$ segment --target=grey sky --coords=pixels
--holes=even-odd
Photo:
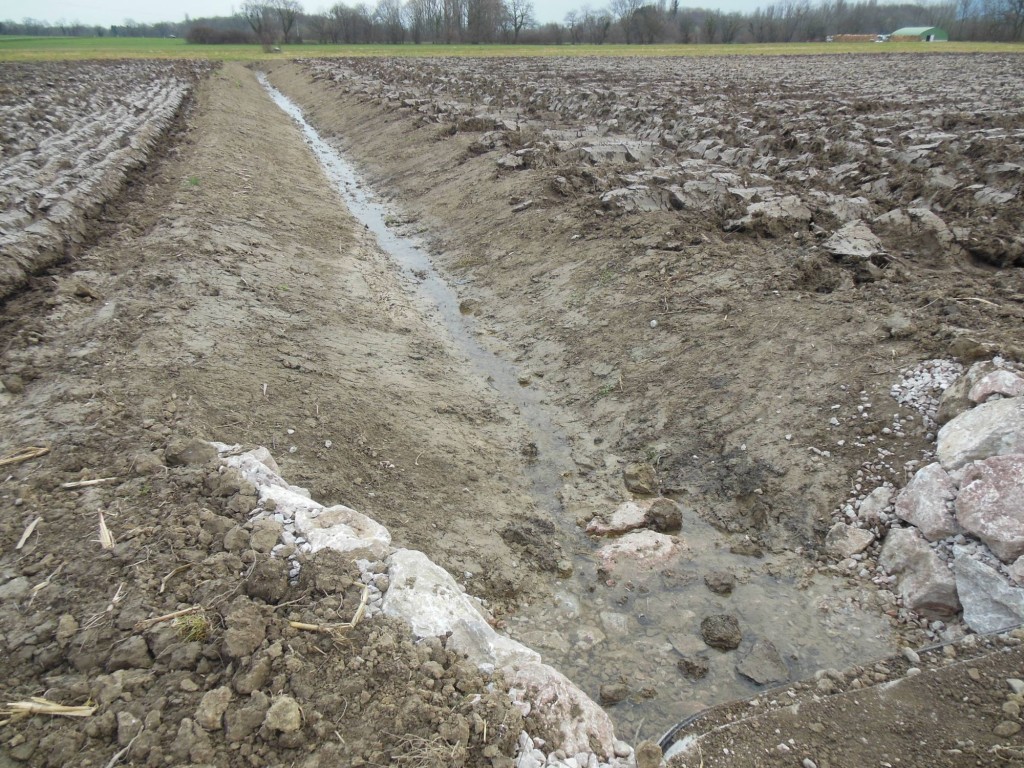
[[[6,0],[0,7],[0,19],[20,20],[27,17],[53,23],[59,20],[78,21],[84,24],[107,26],[118,24],[129,18],[142,23],[152,23],[162,21],[182,21],[187,13],[191,17],[232,15],[243,0],[167,0],[163,2],[132,2],[128,0],[28,0]],[[584,2],[576,0],[534,0],[535,15],[540,22],[562,21],[568,11],[581,9],[585,4],[596,11],[607,6],[607,2]],[[770,4],[775,0],[696,0],[692,2],[680,2],[683,6],[718,8],[725,11],[752,10],[757,6]],[[330,6],[334,1],[313,3],[300,1],[307,12],[314,12]],[[356,5],[361,0],[346,0],[349,5]],[[366,4],[371,7],[376,4],[374,0],[366,0]]]

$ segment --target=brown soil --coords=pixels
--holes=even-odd
[[[413,648],[405,630],[381,620],[335,638],[290,630],[285,622],[334,623],[350,619],[360,596],[349,565],[311,563],[297,588],[286,585],[287,562],[254,550],[245,534],[252,490],[222,479],[215,465],[166,466],[168,441],[190,436],[271,447],[290,481],[308,486],[319,500],[342,500],[387,524],[401,545],[422,548],[500,610],[530,594],[536,584],[518,554],[491,533],[531,507],[520,470],[522,437],[513,414],[478,382],[450,375],[456,365],[439,334],[409,306],[386,260],[338,204],[290,121],[271,103],[248,70],[229,65],[203,83],[187,127],[155,170],[109,217],[112,231],[62,270],[36,279],[34,288],[3,305],[2,362],[7,401],[0,417],[0,455],[31,445],[50,446],[49,455],[2,469],[2,557],[5,696],[9,702],[43,695],[62,704],[96,702],[99,712],[86,723],[37,717],[2,728],[2,763],[104,765],[142,729],[127,758],[134,765],[179,763],[404,765],[491,764],[490,755],[510,754],[521,722],[503,694],[488,694],[480,674],[436,643]],[[303,706],[304,728],[295,734],[260,731],[269,696],[291,695]],[[141,632],[135,622],[191,606],[202,605],[210,625],[205,638],[189,641],[169,621]],[[189,725],[206,690],[233,688],[226,732]],[[100,511],[117,544],[105,552],[97,542]],[[248,647],[231,649],[225,635],[234,629],[252,634]],[[82,490],[61,490],[61,482],[113,478]],[[36,517],[41,520],[21,551],[13,546]]]
[[[177,439],[192,437],[269,447],[287,477],[324,502],[348,504],[387,525],[399,545],[422,549],[486,599],[498,617],[553,589],[552,549],[585,549],[531,494],[526,463],[532,438],[513,409],[467,369],[435,320],[412,305],[391,263],[339,205],[292,123],[268,100],[249,70],[229,64],[203,82],[185,131],[107,219],[108,233],[64,268],[36,278],[31,289],[5,302],[0,320],[0,456],[28,445],[49,445],[48,455],[4,467],[0,476],[0,620],[7,701],[39,696],[65,704],[95,703],[97,712],[86,720],[34,717],[0,725],[0,765],[107,765],[120,749],[134,765],[509,765],[523,718],[439,640],[413,646],[403,627],[379,619],[331,636],[292,629],[287,622],[330,623],[349,620],[359,602],[358,572],[332,558],[313,558],[294,587],[247,520],[252,491],[209,464],[167,461]],[[902,465],[930,446],[919,418],[901,439],[881,435],[893,413],[913,415],[886,399],[899,371],[932,356],[976,357],[999,350],[1019,358],[1022,275],[965,260],[903,260],[883,276],[857,280],[794,240],[723,232],[721,221],[687,213],[605,214],[581,173],[569,195],[551,190],[565,166],[497,174],[494,155],[472,149],[481,132],[449,131],[396,104],[352,95],[289,64],[271,78],[350,151],[411,220],[433,235],[440,264],[466,281],[461,290],[488,346],[512,359],[557,408],[579,473],[559,494],[569,519],[586,520],[622,499],[621,469],[626,460],[654,460],[662,491],[681,499],[732,542],[813,553],[862,466],[902,485]],[[872,764],[907,747],[892,711],[836,702],[806,723],[827,722],[825,733],[795,725],[807,753],[837,765]],[[979,661],[986,694],[971,711],[985,723],[954,739],[973,740],[972,765],[1001,765],[1006,755],[979,736],[995,727],[1006,677],[1019,677],[1016,651]],[[973,678],[965,664],[915,678],[952,701]],[[302,707],[301,729],[281,732],[264,723],[268,707],[286,696]],[[168,621],[142,628],[136,623],[194,605],[205,609],[198,636]],[[915,740],[951,750],[947,721],[915,719]],[[96,541],[100,511],[117,544],[107,551]],[[868,735],[857,753],[836,743],[836,733]],[[864,392],[878,409],[866,420],[853,415]],[[741,765],[774,764],[734,744]],[[887,468],[879,466],[872,435],[894,453]],[[61,482],[113,477],[93,487],[65,490]],[[752,745],[765,731],[760,727],[731,738]],[[833,403],[842,406],[843,428],[828,426]],[[37,516],[41,520],[21,550],[14,545]],[[923,628],[912,623],[908,639],[924,642]],[[222,717],[212,702],[231,693]],[[831,447],[827,461],[808,449]]]

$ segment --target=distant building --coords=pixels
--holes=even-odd
[[[943,29],[936,27],[905,27],[897,30],[890,35],[889,39],[893,42],[945,42],[949,40],[948,33]]]

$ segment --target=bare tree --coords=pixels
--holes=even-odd
[[[1007,24],[1010,39],[1014,41],[1020,40],[1024,31],[1024,0],[1002,0],[1001,7],[1002,15]]]
[[[449,43],[461,40],[466,28],[467,0],[442,0],[442,26],[444,34],[444,42]]]
[[[419,43],[427,40],[436,41],[440,39],[443,26],[443,13],[441,0],[408,0],[406,4],[406,12],[410,35],[414,43]]]
[[[642,0],[611,0],[610,7],[611,12],[618,21],[623,30],[627,43],[632,42],[634,35],[633,23],[634,17],[637,12],[643,5]]]
[[[505,5],[505,9],[513,34],[513,43],[518,42],[521,31],[526,27],[532,26],[534,22],[534,11],[532,2],[529,0],[506,0]]]
[[[396,44],[404,42],[405,36],[405,28],[404,21],[405,11],[400,0],[378,0],[375,16],[382,29],[387,43]]]
[[[260,2],[256,0],[248,0],[242,5],[241,14],[250,26],[261,45],[268,51],[274,41],[274,20],[272,8],[267,2]]]
[[[473,43],[488,43],[494,41],[504,14],[502,0],[466,0],[466,27],[469,41]]]
[[[272,0],[272,7],[277,17],[282,33],[282,42],[286,44],[291,43],[291,34],[298,17],[303,11],[297,0]]]

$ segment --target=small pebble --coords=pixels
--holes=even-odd
[[[801,765],[805,768],[817,768],[817,764],[809,758],[803,758]]]

